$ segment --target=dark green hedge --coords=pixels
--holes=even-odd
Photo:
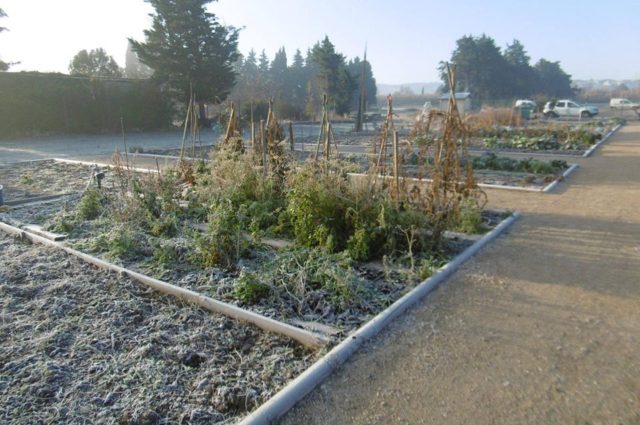
[[[41,134],[98,133],[120,132],[120,116],[124,118],[126,131],[146,131],[170,127],[172,114],[170,103],[157,84],[150,80],[104,79],[73,77],[62,74],[24,73],[0,73],[0,137]]]

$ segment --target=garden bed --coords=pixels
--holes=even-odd
[[[30,161],[0,166],[0,185],[3,185],[4,202],[8,204],[25,202],[31,199],[42,198],[51,195],[61,195],[81,191],[87,186],[93,171],[92,167],[84,165],[63,164],[52,160]]]
[[[470,149],[477,151],[506,152],[537,154],[570,155],[584,156],[594,146],[617,129],[625,121],[618,119],[611,119],[581,123],[549,124],[544,126],[537,124],[520,127],[496,126],[484,128],[480,128],[473,130],[470,142]]]
[[[97,270],[59,251],[27,244],[0,233],[0,288],[2,312],[0,331],[0,415],[11,423],[83,423],[87,421],[109,423],[194,423],[233,422],[266,400],[285,384],[308,367],[317,356],[289,340],[162,296],[122,276]]]
[[[294,325],[334,336],[347,333],[355,329],[406,293],[440,266],[469,246],[478,237],[447,231],[443,246],[435,256],[407,256],[383,257],[370,261],[352,259],[349,255],[296,246],[293,242],[265,234],[258,236],[243,232],[236,242],[243,245],[243,255],[229,267],[193,261],[196,249],[207,236],[210,217],[194,214],[192,205],[174,205],[176,222],[157,220],[148,228],[124,224],[102,208],[119,186],[110,180],[95,199],[86,194],[97,194],[94,188],[82,195],[86,185],[76,187],[79,191],[42,205],[23,205],[0,214],[0,219],[13,225],[38,224],[48,230],[68,235],[67,245],[139,272]],[[48,167],[58,170],[69,168],[59,174],[63,179],[82,180],[91,167],[42,161],[37,166],[40,173],[49,174]],[[498,212],[484,211],[472,225],[483,232],[492,229],[506,214]],[[178,185],[177,192],[187,189]],[[173,229],[168,234],[165,227]]]

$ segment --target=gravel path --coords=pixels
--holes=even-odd
[[[424,303],[399,320],[367,346],[280,422],[284,424],[577,424],[640,424],[640,125],[634,122],[621,130],[591,158],[578,160],[582,168],[553,194],[490,192],[491,206],[518,209],[525,214],[513,229],[466,265]]]

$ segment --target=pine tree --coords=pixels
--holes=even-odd
[[[220,102],[226,98],[234,85],[236,76],[232,67],[238,56],[237,47],[238,29],[221,25],[214,14],[207,12],[205,6],[213,0],[145,0],[155,8],[151,29],[145,30],[145,43],[129,39],[141,62],[154,70],[153,78],[170,86],[179,100],[187,102],[192,88],[200,102],[200,115],[204,120],[204,102]]]
[[[329,100],[329,104],[335,112],[342,115],[348,113],[350,109],[350,103],[352,95],[357,86],[346,67],[345,59],[344,55],[336,52],[334,45],[330,41],[326,35],[323,40],[315,45],[312,50],[312,59],[318,66],[318,71],[316,75],[320,89],[328,95]]]

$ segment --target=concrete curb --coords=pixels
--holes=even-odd
[[[593,154],[593,153],[598,147],[604,143],[615,133],[622,127],[622,124],[619,124],[615,127],[608,133],[597,143],[594,145],[581,156],[586,157],[588,157]]]
[[[513,186],[499,185],[491,184],[477,183],[478,187],[485,188],[501,190],[521,191],[532,192],[541,192],[544,188],[525,187],[517,186]]]
[[[490,232],[484,236],[446,265],[441,268],[431,277],[420,284],[410,292],[398,300],[344,340],[255,411],[241,421],[239,425],[266,425],[271,423],[282,416],[323,381],[341,365],[350,358],[352,354],[368,340],[375,336],[393,320],[436,288],[460,267],[463,263],[496,238],[508,228],[520,217],[520,213],[515,212]]]
[[[572,164],[562,175],[561,177],[555,180],[541,190],[543,191],[541,192],[548,193],[554,190],[559,184],[559,183],[565,179],[571,174],[579,167],[578,164]]]
[[[74,164],[92,166],[97,166],[107,168],[115,168],[115,166],[111,164],[102,163],[96,162],[84,161],[68,159],[60,158],[52,158],[54,161],[62,163]],[[142,173],[157,174],[157,171],[152,169],[130,167],[129,169],[134,172]]]
[[[557,183],[565,178],[575,170],[579,166],[576,164],[572,164],[564,173],[555,180],[547,185],[541,188],[521,186],[513,186],[493,184],[483,183],[478,183],[477,186],[481,188],[526,192],[533,192],[537,193],[544,192],[548,192],[553,189]],[[408,180],[422,182],[429,182],[433,180],[429,179],[421,179],[406,177],[405,180]],[[359,177],[366,176],[366,174],[360,173],[347,173],[351,176]],[[549,189],[550,185],[553,188]]]
[[[489,153],[494,153],[497,155],[513,155],[531,157],[539,157],[562,158],[579,158],[583,156],[583,154],[559,153],[548,153],[537,151],[529,151],[525,152],[511,151],[506,150],[502,151],[485,149],[486,150],[469,150],[469,154],[478,155]]]

